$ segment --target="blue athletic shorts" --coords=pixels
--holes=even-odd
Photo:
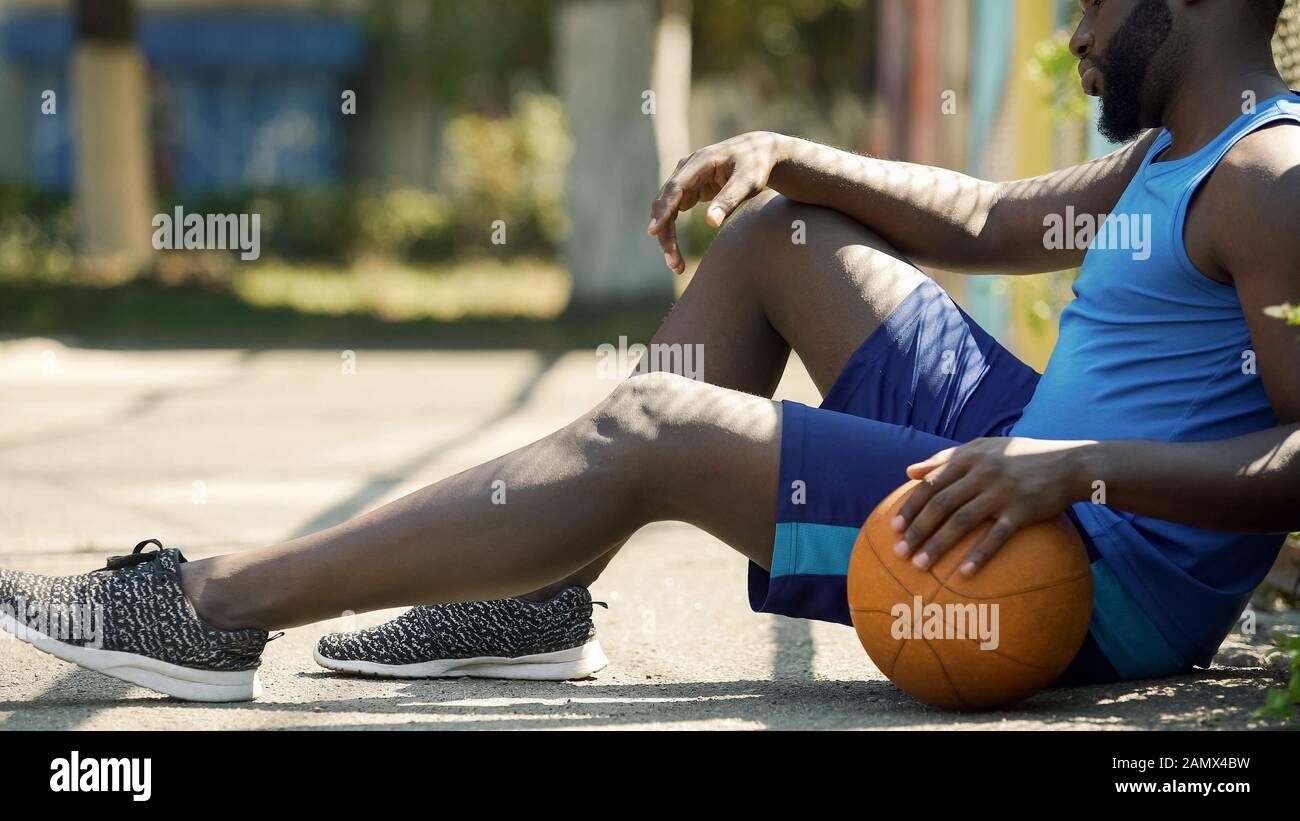
[[[1041,376],[997,343],[928,278],[892,313],[851,358],[819,409],[792,402],[784,402],[777,522],[771,571],[749,564],[749,598],[754,611],[851,625],[845,581],[850,557],[861,525],[877,504],[907,480],[906,468],[944,449],[979,438],[1006,436],[1031,398]],[[1093,543],[1071,512],[1093,562],[1094,602],[1092,622],[1083,647],[1058,684],[1096,683],[1173,674],[1189,670],[1098,557]]]

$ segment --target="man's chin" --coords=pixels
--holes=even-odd
[[[1113,102],[1107,107],[1107,100],[1103,95],[1101,116],[1098,125],[1098,131],[1112,143],[1127,143],[1138,137],[1143,131],[1143,118],[1135,111],[1129,111],[1121,112],[1115,111]]]
[[[1128,143],[1138,138],[1141,134],[1143,129],[1139,126],[1133,127],[1126,125],[1121,127],[1108,125],[1102,122],[1098,127],[1099,133],[1111,143],[1116,145],[1120,145]]]

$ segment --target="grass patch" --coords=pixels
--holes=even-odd
[[[235,270],[219,279],[142,278],[123,284],[107,286],[29,281],[0,281],[0,336],[49,336],[74,344],[114,348],[314,347],[336,349],[359,347],[420,348],[530,348],[557,350],[590,347],[626,336],[633,341],[648,341],[669,306],[643,303],[584,309],[568,306],[571,285],[567,272],[548,262],[499,263],[491,260],[429,269],[361,265],[354,269],[297,266],[275,262]]]
[[[350,314],[371,315],[389,321],[435,320],[445,322],[473,319],[521,318],[543,320],[559,318],[569,302],[572,281],[565,270],[552,263],[537,261],[502,263],[491,259],[433,268],[412,268],[363,264],[354,270],[324,267],[305,267],[274,263],[238,270],[231,284],[233,292],[248,304],[263,308],[288,308],[305,313],[341,316]]]

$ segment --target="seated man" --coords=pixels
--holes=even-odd
[[[1300,527],[1300,343],[1264,309],[1300,296],[1300,99],[1277,75],[1269,45],[1281,0],[1109,0],[1083,3],[1084,18],[1072,41],[1086,90],[1103,98],[1103,131],[1119,140],[1142,138],[1104,159],[1032,180],[995,185],[944,170],[864,158],[773,134],[748,134],[698,152],[682,162],[655,202],[651,227],[675,272],[685,269],[673,229],[677,214],[707,200],[709,222],[718,226],[742,204],[653,341],[705,346],[708,383],[660,373],[636,374],[593,410],[550,436],[333,528],[276,546],[189,563],[175,549],[137,550],[84,577],[56,578],[0,571],[0,625],[64,659],[182,698],[223,701],[254,697],[266,631],[378,608],[422,604],[387,626],[321,640],[316,656],[329,667],[379,674],[581,676],[602,665],[585,588],[636,529],[656,520],[682,520],[706,530],[751,559],[749,593],[755,610],[848,623],[844,578],[856,529],[880,500],[909,476],[924,480],[897,520],[898,554],[925,568],[986,519],[994,527],[962,562],[960,573],[975,574],[1019,526],[1068,513],[1093,560],[1095,599],[1089,637],[1063,680],[1088,683],[1170,674],[1207,664],[1276,556],[1286,530]],[[1083,265],[1051,365],[1042,377],[1001,348],[908,260],[950,269],[1024,274]],[[1148,229],[1140,248],[1100,241],[1085,254],[1047,235],[1068,209]],[[794,349],[826,398],[820,409],[769,400]],[[39,614],[99,614],[103,626],[96,643],[45,634],[30,627]],[[491,503],[497,480],[509,488],[509,505]]]

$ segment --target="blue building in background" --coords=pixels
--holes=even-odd
[[[140,13],[136,38],[149,65],[151,105],[150,131],[155,162],[155,183],[160,192],[208,194],[274,187],[330,184],[342,178],[345,156],[345,119],[341,113],[341,95],[364,62],[364,38],[358,22],[350,18],[235,11]],[[22,183],[60,193],[72,189],[74,116],[68,67],[76,36],[71,13],[13,12],[0,22],[0,55],[12,77],[11,93],[30,103],[5,113],[20,119],[7,130],[22,137],[13,148],[21,153]],[[41,115],[41,95],[47,88],[57,94],[58,116]]]

